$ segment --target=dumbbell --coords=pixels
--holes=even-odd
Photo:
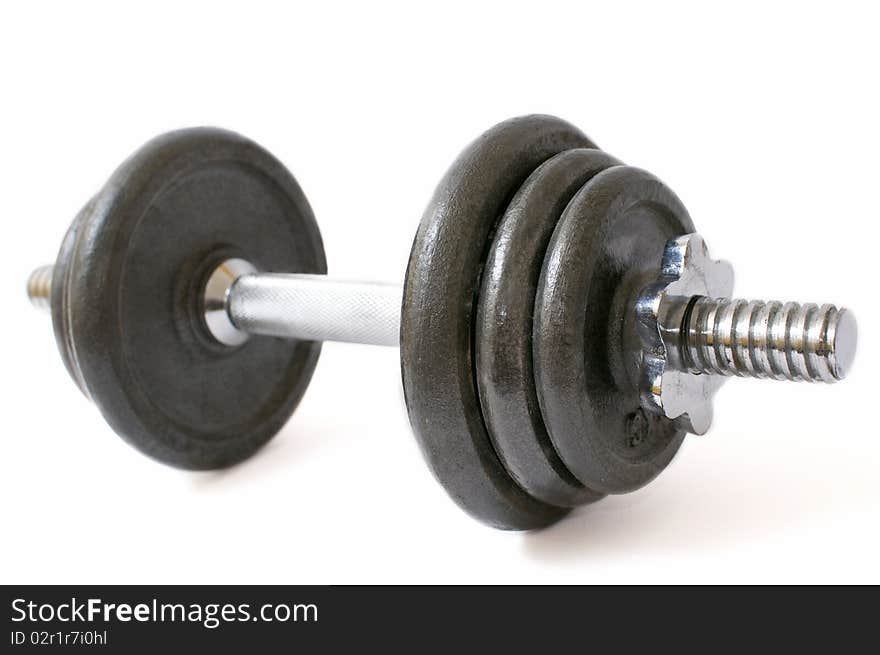
[[[27,284],[31,300],[50,309],[57,343],[69,373],[117,433],[143,452],[167,464],[194,470],[229,466],[251,455],[281,428],[304,395],[324,340],[400,346],[404,395],[413,431],[435,476],[461,508],[483,522],[503,529],[532,529],[554,523],[574,507],[644,486],[668,465],[687,433],[704,434],[710,425],[713,394],[729,376],[832,382],[844,378],[856,354],[856,324],[851,312],[834,306],[730,299],[734,277],[729,263],[712,260],[680,199],[657,178],[602,151],[577,128],[553,116],[526,116],[505,121],[480,136],[463,151],[437,187],[416,233],[403,286],[330,279],[321,238],[311,207],[292,174],[262,147],[235,133],[209,127],[174,131],[150,141],[123,163],[73,220],[54,266],[36,270]]]

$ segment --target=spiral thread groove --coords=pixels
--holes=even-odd
[[[51,303],[52,273],[53,267],[50,265],[36,268],[30,275],[27,282],[27,293],[30,300],[35,307],[46,310],[50,309]]]
[[[738,299],[695,297],[684,315],[681,336],[685,364],[692,372],[783,380],[797,380],[835,382],[845,376],[855,354],[856,334],[855,320],[848,310],[828,304],[824,305],[757,301]]]

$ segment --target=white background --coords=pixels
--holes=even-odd
[[[880,582],[880,513],[876,480],[880,464],[877,392],[870,370],[879,366],[877,342],[878,193],[880,166],[877,14],[870,3],[734,3],[715,10],[706,3],[541,2],[466,3],[263,3],[252,0],[238,4],[151,2],[136,10],[117,2],[9,3],[0,14],[0,170],[3,229],[0,502],[0,583],[711,582]],[[266,146],[293,170],[318,214],[332,273],[400,282],[419,217],[437,181],[462,147],[500,119],[532,112],[555,113],[580,126],[606,150],[661,177],[681,196],[715,255],[733,261],[739,296],[845,304],[855,310],[863,337],[852,377],[836,386],[733,380],[721,391],[710,435],[689,438],[670,468],[644,489],[582,509],[555,527],[532,534],[498,532],[474,522],[451,502],[424,466],[405,417],[396,350],[327,344],[306,398],[287,426],[258,456],[227,471],[193,474],[154,464],[116,437],[72,383],[59,359],[47,316],[31,309],[24,295],[25,280],[31,267],[52,261],[70,219],[123,158],[149,138],[168,129],[205,124],[234,128]]]

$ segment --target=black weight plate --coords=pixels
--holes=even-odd
[[[73,220],[62,242],[52,273],[51,306],[53,329],[62,359],[69,373],[82,392],[88,395],[78,364],[75,360],[75,350],[72,343],[68,320],[71,308],[68,302],[68,290],[70,278],[70,265],[73,251],[81,235],[81,231],[84,224],[94,211],[95,197],[90,200],[80,211]]]
[[[325,274],[326,264],[320,234],[311,209],[296,180],[275,158],[253,142],[230,132],[205,127],[168,133],[149,142],[122,165],[76,219],[61,250],[53,283],[53,316],[59,348],[73,376],[116,432],[148,455],[166,463],[194,470],[228,466],[249,456],[281,428],[295,408],[309,382],[320,351],[320,344],[260,337],[234,348],[218,344],[207,335],[201,304],[202,287],[210,271],[226,257],[243,257],[262,270]]]
[[[624,493],[650,482],[671,460],[685,436],[670,420],[641,411],[636,374],[641,350],[632,321],[634,300],[641,289],[657,277],[664,245],[669,238],[695,231],[687,211],[671,190],[647,172],[622,165],[598,174],[576,194],[558,222],[546,254],[536,298],[533,339],[536,385],[542,416],[554,446],[570,471],[586,486],[604,493]]]
[[[544,163],[532,173],[514,197],[499,224],[484,268],[476,324],[476,358],[480,400],[486,427],[498,454],[510,475],[531,495],[549,504],[570,507],[598,500],[601,495],[583,486],[566,468],[549,438],[540,413],[535,387],[532,359],[532,329],[535,296],[545,253],[557,221],[574,194],[594,175],[621,162],[599,150],[577,149],[560,153]]]
[[[544,526],[558,520],[568,510],[537,501],[517,485],[504,469],[488,437],[479,406],[474,369],[473,330],[474,311],[483,265],[495,224],[514,193],[536,167],[560,151],[594,146],[579,130],[561,120],[546,116],[530,116],[509,120],[490,129],[464,150],[440,182],[419,226],[411,252],[404,289],[401,329],[401,360],[404,390],[411,424],[430,468],[453,499],[472,516],[498,528],[527,529]]]

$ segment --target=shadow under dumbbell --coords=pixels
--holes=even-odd
[[[644,489],[629,494],[607,497],[601,502],[577,509],[562,521],[544,530],[523,534],[523,549],[527,556],[537,560],[556,563],[618,556],[627,552],[668,554],[730,550],[739,543],[767,540],[797,524],[817,522],[837,511],[840,503],[850,504],[853,497],[866,494],[840,492],[839,484],[833,488],[830,480],[809,479],[797,460],[776,459],[772,462],[755,460],[737,462],[735,467],[705,466],[691,457],[685,467],[679,462],[678,476],[665,476]],[[871,481],[856,479],[851,481],[856,487],[867,486]]]
[[[368,448],[373,451],[387,441],[388,415],[397,416],[402,430],[406,419],[398,412],[399,400],[397,390],[383,385],[365,385],[361,377],[351,374],[352,367],[367,371],[379,378],[391,378],[397,373],[399,362],[396,351],[384,349],[363,349],[348,343],[329,343],[324,345],[321,359],[306,395],[291,418],[278,434],[247,460],[227,468],[190,474],[195,487],[207,489],[216,485],[246,483],[252,480],[258,482],[270,478],[290,478],[305,469],[311,471],[321,468],[315,460],[327,459],[329,464],[337,460],[350,461],[360,449]],[[407,444],[410,440],[408,434],[401,437]]]
[[[322,445],[319,439],[304,438],[303,430],[292,426],[287,426],[272,440],[247,460],[226,468],[208,471],[189,473],[193,488],[207,489],[216,485],[224,485],[280,475],[289,475],[291,467],[298,461],[309,461],[310,456],[321,449]]]

